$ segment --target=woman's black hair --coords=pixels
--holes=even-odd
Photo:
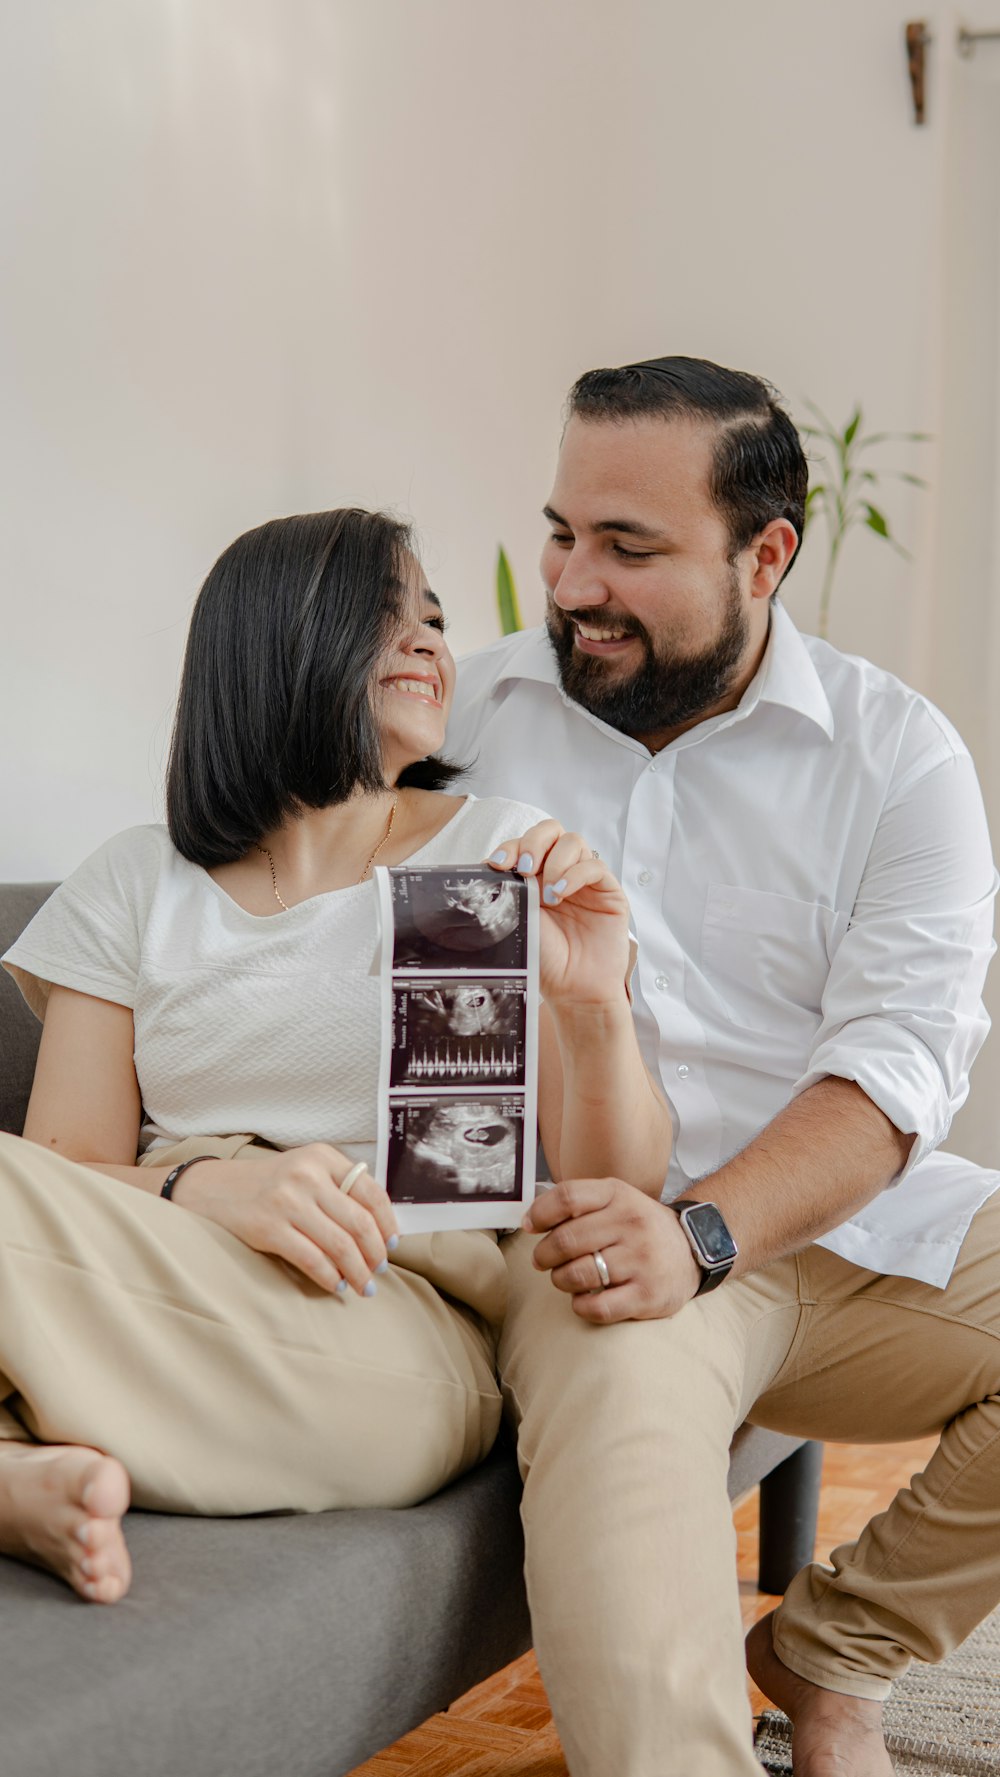
[[[599,369],[583,374],[570,392],[566,411],[585,420],[624,421],[644,417],[703,419],[715,425],[716,433],[709,492],[729,528],[730,560],[734,560],[773,519],[785,518],[793,525],[801,544],[809,469],[798,433],[772,386],[753,374],[730,370],[706,360],[671,355],[612,369]],[[798,549],[784,572],[788,575]]]
[[[409,527],[384,513],[350,508],[273,520],[237,538],[219,558],[202,587],[192,615],[167,771],[166,812],[171,839],[181,855],[205,867],[238,860],[268,831],[304,808],[323,808],[386,787],[373,687],[376,665],[407,618],[407,555],[413,548]],[[440,790],[463,769],[436,757],[407,766],[398,785]]]

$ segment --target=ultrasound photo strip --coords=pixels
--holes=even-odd
[[[393,1095],[390,1104],[388,1173],[392,1198],[398,1214],[416,1205],[461,1211],[473,1206],[493,1217],[500,1206],[515,1205],[520,1221],[524,1154],[524,1096],[478,1097],[463,1094],[447,1099],[430,1096]]]
[[[524,1084],[528,992],[525,975],[458,979],[441,975],[397,976],[393,976],[391,1086],[428,1086],[441,1089],[475,1085],[510,1088]]]
[[[386,871],[392,902],[393,928],[393,969],[398,972],[433,970],[476,975],[525,970],[528,964],[528,881],[479,866],[408,870],[404,865]]]
[[[480,866],[409,870],[406,866],[375,869],[380,921],[379,963],[382,1019],[377,1176],[393,1200],[401,1232],[518,1227],[535,1190],[538,984],[538,893],[535,879],[507,878]]]

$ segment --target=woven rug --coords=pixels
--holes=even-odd
[[[895,1686],[885,1709],[886,1740],[898,1777],[978,1777],[984,1773],[1000,1774],[1000,1614],[997,1610],[946,1660],[936,1667],[915,1663]],[[791,1772],[791,1726],[784,1714],[768,1711],[761,1716],[756,1741],[757,1755],[766,1770],[782,1777]]]

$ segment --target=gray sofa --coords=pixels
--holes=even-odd
[[[5,1777],[259,1777],[339,1777],[530,1647],[530,1628],[523,1586],[518,1474],[509,1444],[503,1443],[479,1469],[418,1508],[212,1520],[133,1512],[126,1523],[136,1580],[126,1600],[110,1610],[79,1602],[53,1577],[15,1561],[0,1560],[0,1763]],[[771,1433],[743,1428],[733,1445],[729,1492],[733,1498],[762,1483],[761,1585],[778,1592],[813,1550],[820,1450]],[[40,1030],[5,972],[0,970],[0,1129],[21,1132]],[[0,885],[0,954],[8,947],[54,884]]]

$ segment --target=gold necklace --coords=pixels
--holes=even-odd
[[[358,880],[358,885],[364,882],[376,858],[391,836],[398,800],[395,796],[391,806],[385,832],[369,858]],[[283,900],[278,889],[274,862],[270,849],[255,841],[256,848],[267,858],[270,869],[274,895],[281,909],[289,912],[291,908]]]

